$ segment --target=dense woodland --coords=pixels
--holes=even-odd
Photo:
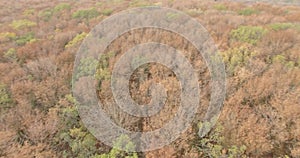
[[[174,0],[158,1],[154,0],[146,1],[142,0],[82,1],[51,1],[27,0],[9,1],[1,0],[0,5],[0,139],[0,157],[91,157],[95,158],[128,157],[230,157],[300,157],[300,6],[286,4],[250,3],[222,1],[186,1]],[[105,102],[113,99],[111,93],[109,77],[113,66],[119,56],[134,45],[151,41],[161,42],[175,47],[183,51],[185,55],[197,69],[199,80],[201,105],[191,128],[170,145],[158,150],[142,153],[130,153],[106,146],[89,132],[81,121],[75,105],[75,101],[72,95],[72,73],[76,53],[82,41],[93,27],[104,19],[125,9],[152,5],[167,7],[182,11],[196,19],[207,29],[218,48],[226,67],[226,97],[220,118],[215,126],[204,138],[200,139],[197,133],[209,101],[210,95],[210,74],[201,56],[195,56],[197,50],[184,38],[163,30],[144,29],[134,30],[121,36],[110,45],[102,59],[96,62],[85,60],[79,62],[83,65],[98,64],[98,70],[96,76],[100,80],[97,91],[101,101]],[[135,71],[130,80],[130,91],[133,99],[140,104],[145,104],[151,99],[147,91],[152,82],[159,82],[167,89],[168,95],[166,105],[158,115],[148,118],[136,118],[128,115],[116,108],[116,105],[105,104],[104,108],[118,124],[130,130],[143,131],[153,130],[161,127],[175,114],[178,107],[180,92],[178,80],[175,74],[166,67],[159,64],[146,64]],[[126,136],[115,141],[122,141]]]

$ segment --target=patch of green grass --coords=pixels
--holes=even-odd
[[[262,27],[258,26],[241,26],[231,31],[230,34],[231,39],[238,40],[236,41],[244,42],[255,45],[263,36],[267,31],[267,30]]]
[[[68,3],[61,3],[57,5],[56,5],[53,10],[54,13],[56,13],[60,12],[64,10],[70,10],[71,9],[71,5]]]
[[[10,25],[11,27],[17,30],[30,27],[33,27],[37,25],[36,22],[35,22],[25,19],[21,20],[14,20]]]
[[[238,13],[240,15],[249,16],[254,14],[258,14],[260,12],[258,10],[251,8],[244,8],[246,9],[239,10]]]
[[[213,8],[219,11],[223,11],[227,10],[227,7],[223,4],[219,3],[221,4],[217,4],[213,6]]]
[[[83,40],[87,35],[87,33],[83,32],[81,34],[77,34],[74,38],[65,45],[65,48],[71,47]]]
[[[76,19],[86,19],[88,20],[96,17],[99,16],[100,13],[94,8],[89,8],[91,9],[79,10],[77,11],[72,14],[72,17]]]
[[[26,33],[25,35],[20,36],[16,39],[16,43],[19,45],[24,45],[28,43],[35,42],[36,40],[34,37],[34,33],[32,32],[28,32],[30,33]]]
[[[284,30],[294,27],[294,24],[290,23],[276,23],[268,25],[272,28],[270,29],[276,30],[274,31]]]

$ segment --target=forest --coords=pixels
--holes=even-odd
[[[222,157],[235,158],[264,157],[295,158],[300,157],[300,5],[294,0],[287,0],[291,3],[278,3],[219,0],[192,0],[188,1],[176,0],[55,0],[51,1],[31,0],[0,1],[0,157],[46,158],[50,157],[133,158],[153,158],[162,157],[190,158],[203,157],[207,158]],[[117,107],[110,85],[113,66],[124,52],[136,45],[149,42],[159,42],[180,50],[195,69],[201,93],[198,95],[201,103],[190,127],[170,144],[152,151],[132,152],[128,149],[137,146],[125,135],[116,139],[113,147],[107,145],[92,134],[83,122],[76,106],[77,102],[72,91],[72,81],[90,73],[89,67],[97,66],[95,77],[98,81],[95,91],[99,100],[104,103],[103,108],[114,122],[123,128],[133,131],[147,132],[161,128],[173,117],[180,108],[180,83],[174,72],[162,64],[149,63],[137,68],[131,76],[129,82],[129,91],[132,98],[137,104],[148,104],[152,98],[149,89],[153,83],[159,83],[166,89],[167,98],[164,106],[157,115],[144,118],[129,115]],[[221,112],[217,122],[205,136],[200,138],[197,134],[200,127],[208,125],[201,121],[206,113],[211,96],[211,75],[203,57],[198,55],[198,51],[186,38],[168,31],[155,28],[145,28],[132,30],[123,34],[112,42],[98,61],[87,58],[78,62],[84,67],[73,77],[73,73],[76,56],[81,44],[93,28],[102,21],[123,11],[129,9],[150,6],[172,8],[188,15],[204,26],[213,40],[225,65],[226,77],[226,93]],[[128,150],[119,150],[117,146],[125,143]],[[139,58],[131,63],[139,62],[144,59]],[[177,15],[167,15],[168,18],[173,18]]]

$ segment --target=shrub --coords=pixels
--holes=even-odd
[[[11,40],[16,39],[16,34],[13,32],[3,32],[5,33],[0,33],[0,38],[1,42],[3,40]]]
[[[285,56],[283,55],[275,55],[274,57],[273,55],[272,62],[273,63],[280,63],[287,67],[288,68],[292,68],[296,66],[296,62],[287,60]]]
[[[57,5],[56,5],[54,9],[53,10],[54,13],[56,13],[60,12],[64,10],[70,10],[71,9],[71,5],[67,3],[61,3]]]
[[[15,60],[17,57],[15,48],[11,48],[6,52],[4,54],[5,59],[6,58]]]
[[[274,63],[277,62],[282,63],[286,62],[286,57],[282,55],[275,55],[272,59],[273,64]]]
[[[99,12],[94,8],[90,8],[90,9],[83,10],[79,10],[72,14],[72,17],[78,19],[86,19],[88,20],[96,17],[99,16]]]
[[[27,16],[34,15],[35,11],[34,9],[26,9],[23,13],[23,15]]]
[[[72,153],[78,157],[87,157],[92,156],[95,152],[96,154],[96,138],[89,133],[85,128],[81,127],[79,128],[74,128],[69,130],[68,135],[70,136],[70,140],[68,143],[71,148]]]
[[[252,44],[256,44],[263,36],[267,31],[267,30],[259,26],[241,26],[236,29],[232,30],[230,33],[230,37],[235,40],[242,42],[244,42]]]
[[[294,29],[300,32],[300,24],[294,24],[293,27]]]
[[[35,42],[36,40],[34,37],[34,33],[32,32],[28,32],[30,33],[27,33],[24,35],[17,38],[16,43],[19,45],[23,45],[29,42]]]
[[[166,15],[167,19],[172,19],[173,20],[181,16],[179,15],[181,14],[175,13],[167,13]]]
[[[294,68],[296,64],[294,61],[289,61],[285,63],[285,66],[288,68]]]
[[[235,145],[227,147],[224,146],[223,141],[224,143],[224,138],[221,133],[223,129],[224,128],[220,125],[216,125],[215,129],[212,131],[206,136],[200,139],[197,143],[197,147],[200,152],[202,155],[199,156],[204,157],[224,157],[233,158],[245,156],[246,146],[243,145],[239,147]],[[201,128],[202,124],[199,124],[199,128]],[[223,152],[224,150],[229,152],[225,153]]]
[[[100,68],[102,69],[97,69],[97,72],[95,77],[96,79],[101,81],[105,80],[109,80],[110,78],[111,73],[110,72],[108,68]]]
[[[113,57],[115,54],[115,52],[110,52],[106,54],[104,54],[102,55],[99,61],[99,66],[98,64],[97,71],[95,77],[100,82],[104,80],[109,80],[111,75],[109,68],[109,59]]]
[[[49,21],[52,17],[53,13],[52,9],[48,9],[44,10],[38,13],[40,14],[38,16],[44,20],[45,21]]]
[[[191,16],[197,16],[203,13],[203,12],[200,8],[198,9],[189,9],[185,11],[185,12]]]
[[[78,71],[76,74],[75,79],[76,80],[83,76],[89,76],[93,75],[93,72],[97,69],[95,69],[97,66],[98,65],[98,61],[90,57],[86,58],[83,58],[81,59],[79,64]]]
[[[138,158],[138,157],[137,153],[130,153],[129,150],[131,150],[135,149],[135,147],[134,143],[130,141],[130,138],[126,135],[121,135],[114,143],[114,148],[110,150],[110,152],[106,154],[104,154],[98,155],[98,154],[93,156],[92,158],[112,158],[119,157],[134,158]],[[125,151],[121,151],[117,149],[123,147],[121,146],[125,146]]]
[[[101,15],[102,14],[106,16],[112,15],[110,14],[114,11],[111,9],[105,9],[101,11]]]
[[[292,23],[273,23],[275,24],[270,24],[271,29],[276,30],[274,31],[285,30],[291,28],[294,26]]]
[[[233,48],[221,53],[221,54],[223,57],[223,61],[225,62],[227,70],[230,73],[228,74],[232,74],[238,66],[239,67],[244,66],[250,58],[257,54],[256,53],[252,51],[248,48],[245,46],[241,46],[237,48]]]
[[[134,1],[130,1],[129,5],[131,6],[129,7],[142,7],[151,6],[152,5],[151,2],[143,0],[132,0]]]
[[[259,11],[252,8],[244,8],[246,9],[239,10],[238,13],[240,15],[248,16],[254,14],[258,14],[259,12]]]
[[[81,34],[77,34],[74,38],[65,45],[65,48],[71,47],[83,40],[87,35],[87,33],[83,32]]]
[[[62,108],[59,112],[60,120],[60,124],[61,126],[60,131],[56,134],[55,141],[60,145],[64,147],[60,150],[63,151],[62,157],[90,157],[98,153],[97,146],[97,139],[90,133],[88,131],[83,125],[81,121],[80,123],[80,118],[77,110],[74,104],[75,99],[70,95],[66,95],[64,100],[67,101],[70,106],[68,107]]]
[[[11,27],[18,30],[21,29],[29,27],[33,27],[37,25],[35,22],[25,19],[23,20],[14,20],[10,25]]]
[[[221,11],[227,10],[227,7],[223,4],[217,4],[212,7],[215,9]]]
[[[6,108],[11,107],[9,106],[11,102],[12,104],[12,99],[11,99],[9,94],[6,88],[6,85],[0,83],[0,108]]]

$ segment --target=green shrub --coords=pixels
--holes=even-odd
[[[289,61],[285,63],[285,66],[288,68],[294,68],[296,65],[297,64],[293,61]]]
[[[53,13],[52,9],[48,9],[44,10],[38,13],[40,14],[38,16],[41,18],[43,19],[41,20],[48,21],[52,18]]]
[[[91,9],[79,10],[72,14],[72,17],[78,19],[86,19],[88,20],[96,17],[99,16],[99,12],[94,8],[89,8]]]
[[[275,55],[272,59],[273,64],[274,63],[278,62],[281,63],[285,63],[286,61],[286,57],[282,55]]]
[[[13,32],[3,32],[5,33],[0,33],[0,39],[7,40],[11,40],[16,39],[16,34]]]
[[[113,10],[111,9],[105,9],[101,11],[101,15],[102,14],[106,16],[108,16],[112,14]]]
[[[230,33],[230,37],[235,40],[242,42],[244,42],[252,44],[256,44],[263,36],[267,31],[267,30],[259,26],[241,26],[236,29],[232,30]]]
[[[23,15],[27,16],[34,15],[35,11],[35,9],[26,9],[23,13]]]
[[[276,30],[274,31],[285,30],[291,28],[294,26],[292,23],[273,23],[275,24],[270,24],[271,29]]]
[[[293,30],[294,29],[300,32],[300,24],[298,23],[299,24],[294,24],[293,26]]]
[[[196,145],[198,149],[201,154],[200,156],[203,157],[213,157],[211,158],[220,157],[226,157],[230,158],[243,157],[245,156],[246,146],[243,145],[239,147],[235,145],[231,146],[228,147],[224,146],[224,138],[221,133],[223,131],[223,127],[220,125],[216,125],[215,129],[210,132],[209,133],[209,134],[199,140]],[[227,153],[223,153],[223,150],[227,150],[228,151]],[[201,126],[201,125],[202,124],[198,125]]]
[[[75,157],[89,157],[97,153],[96,145],[97,139],[88,132],[84,127],[79,127],[81,128],[76,128],[70,129],[68,133],[70,137],[70,141],[68,143],[71,148],[72,154],[75,155],[77,156]]]
[[[62,109],[59,115],[60,115],[61,121],[65,129],[69,130],[69,129],[81,127],[80,126],[79,122],[80,118],[79,120],[79,115],[77,109],[76,110],[75,106],[70,106],[72,107],[67,107]],[[74,105],[71,101],[70,103],[73,105]]]
[[[199,15],[203,13],[203,12],[200,8],[198,9],[189,9],[185,11],[185,12],[191,16],[195,16]]]
[[[9,108],[11,103],[12,103],[12,100],[6,88],[6,85],[0,83],[0,108]]]
[[[82,158],[86,157],[90,157],[96,154],[97,154],[97,149],[96,147],[97,139],[92,135],[81,125],[80,127],[76,128],[68,129],[70,130],[60,133],[58,142],[59,141],[60,141],[66,145],[71,149],[64,152],[64,157],[82,157]]]
[[[56,5],[53,10],[54,13],[56,13],[60,12],[64,10],[70,10],[71,9],[71,5],[67,3],[61,3],[57,5]]]
[[[81,121],[77,110],[75,106],[74,105],[75,99],[71,96],[73,95],[66,95],[65,97],[69,103],[73,105],[65,108],[62,108],[59,113],[60,121],[60,126],[61,126],[60,130],[56,135],[55,139],[55,143],[59,145],[65,147],[60,149],[62,153],[62,157],[77,157],[81,158],[90,157],[100,154],[97,145],[97,139],[86,129]]]
[[[74,38],[65,45],[65,48],[71,47],[83,40],[87,35],[87,33],[83,32],[81,34],[77,34]]]
[[[70,94],[66,95],[65,97],[70,103],[75,104],[76,101],[74,97]]]
[[[131,6],[129,7],[142,7],[151,6],[152,5],[149,1],[141,0],[132,0],[134,1],[130,1],[129,5]]]
[[[136,149],[134,143],[130,141],[130,138],[126,135],[121,135],[114,143],[114,148],[110,150],[110,152],[106,154],[97,155],[99,154],[97,154],[92,157],[93,158],[114,158],[119,157],[134,158],[138,158],[138,157],[137,153],[134,152],[132,153],[128,151]],[[125,151],[118,150],[118,148],[121,148],[122,146],[125,147]]]
[[[19,45],[23,45],[27,43],[34,42],[37,40],[34,38],[34,33],[33,32],[29,32],[29,33],[24,34],[26,35],[21,36],[16,39],[16,43]]]
[[[37,25],[36,23],[26,19],[22,20],[14,20],[10,25],[11,27],[18,30],[21,29],[31,27],[33,27]]]
[[[181,16],[179,15],[181,14],[175,13],[167,13],[166,16],[167,19],[169,19],[173,20]]]
[[[111,75],[111,74],[108,68],[100,68],[102,69],[97,69],[96,76],[95,77],[96,79],[101,81],[105,80],[109,80]]]
[[[256,54],[256,53],[250,50],[245,46],[241,46],[237,48],[233,48],[221,53],[223,60],[226,65],[227,70],[229,74],[233,74],[237,67],[241,67],[245,65],[251,57],[255,56]]]
[[[11,48],[6,52],[4,53],[4,57],[10,59],[15,60],[17,57],[15,48]]]
[[[99,62],[95,59],[90,57],[86,58],[82,58],[80,61],[78,68],[78,72],[76,72],[75,80],[76,80],[83,76],[92,76],[93,74],[96,70],[98,63]]]
[[[285,67],[290,68],[294,68],[297,64],[297,62],[287,60],[287,58],[283,55],[276,55],[272,57],[272,63],[280,63],[284,65]]]
[[[258,14],[259,12],[259,11],[252,8],[244,8],[246,9],[239,10],[238,13],[240,15],[248,16],[254,14]]]
[[[215,9],[221,11],[227,10],[227,7],[223,4],[217,4],[212,7]]]
[[[95,78],[99,81],[98,86],[99,90],[101,87],[101,85],[102,81],[106,80],[110,80],[111,74],[111,73],[109,69],[109,60],[113,57],[115,56],[115,52],[109,52],[109,53],[101,55],[97,69],[95,76]]]

